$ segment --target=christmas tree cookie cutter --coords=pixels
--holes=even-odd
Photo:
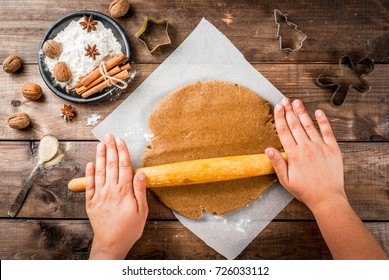
[[[289,21],[288,20],[286,16],[280,11],[280,10],[276,9],[274,11],[275,23],[277,27],[277,32],[276,36],[279,40],[280,50],[286,52],[296,52],[302,48],[304,41],[308,38],[306,37],[308,36],[298,29],[297,25]],[[279,19],[284,23],[292,28],[294,33],[295,33],[293,40],[294,47],[289,47],[291,46],[284,47],[284,42],[282,37],[280,34],[280,25],[281,25],[278,20]],[[300,42],[298,43],[296,45],[296,42]]]
[[[148,51],[152,54],[161,47],[171,44],[171,40],[168,33],[168,22],[166,19],[158,20],[146,16],[142,26],[134,36],[143,43],[146,47]],[[154,26],[164,26],[163,36],[165,38],[161,40],[156,36],[160,34],[155,34],[157,30],[152,31]]]
[[[330,101],[331,105],[335,107],[339,107],[343,105],[351,89],[355,89],[361,93],[365,93],[371,91],[371,85],[364,77],[373,72],[374,68],[374,60],[365,57],[361,59],[354,63],[349,55],[343,55],[339,60],[338,64],[340,69],[340,75],[332,75],[320,74],[316,79],[316,85],[323,88],[336,88],[332,96]],[[341,80],[345,77],[343,65],[347,65],[352,70],[354,75],[358,78],[358,83],[349,83]]]

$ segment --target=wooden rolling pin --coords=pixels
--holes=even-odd
[[[237,179],[265,175],[270,174],[274,172],[271,162],[265,154],[256,154],[252,155],[234,156],[228,157],[214,158],[197,160],[173,163],[136,169],[134,173],[144,172],[146,177],[146,182],[147,188],[165,187],[172,186],[196,184],[213,182]],[[85,177],[72,179],[68,184],[69,191],[77,192],[81,192],[85,191]],[[284,158],[286,158],[285,153],[281,153]]]

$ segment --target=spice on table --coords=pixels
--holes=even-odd
[[[95,31],[96,29],[95,25],[99,24],[98,23],[98,22],[94,20],[92,15],[88,18],[87,16],[83,16],[84,20],[83,22],[80,22],[80,26],[81,25],[84,27],[81,29],[85,30],[85,28],[88,34],[91,30]]]
[[[71,105],[64,104],[64,106],[65,107],[61,108],[62,113],[61,115],[64,119],[64,120],[68,121],[72,121],[74,118],[75,114],[75,110],[73,106]]]
[[[87,48],[85,48],[86,51],[85,56],[89,56],[89,57],[93,58],[94,61],[96,58],[96,56],[100,55],[100,54],[97,48],[96,49],[96,44],[95,44],[91,46],[88,44]]]

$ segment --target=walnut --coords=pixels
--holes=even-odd
[[[30,125],[30,119],[28,114],[23,112],[14,113],[14,114],[8,118],[7,122],[10,127],[14,129],[23,129]]]
[[[8,73],[13,73],[17,71],[22,65],[22,59],[18,56],[13,54],[13,55],[8,56],[3,62],[3,70]]]
[[[26,98],[30,100],[38,100],[42,95],[42,89],[38,84],[32,83],[27,83],[29,84],[24,84],[22,88],[22,95]]]
[[[56,40],[49,40],[45,41],[45,42],[42,49],[46,56],[52,59],[58,58],[61,54],[62,53],[62,49],[58,42],[54,41]]]
[[[68,82],[71,78],[71,72],[69,68],[65,62],[57,62],[54,67],[54,76],[57,81],[62,82]]]
[[[128,11],[130,7],[130,3],[126,0],[113,0],[109,7],[109,11],[112,17],[114,17],[118,18],[124,16]]]

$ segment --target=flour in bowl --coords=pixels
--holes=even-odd
[[[96,30],[87,31],[82,29],[82,25],[79,24],[85,19],[81,18],[81,19],[72,21],[67,27],[56,35],[53,39],[60,44],[62,51],[61,55],[55,59],[51,59],[45,55],[45,62],[49,71],[53,74],[54,67],[57,62],[61,61],[66,63],[71,71],[72,77],[70,81],[66,83],[57,83],[64,87],[71,86],[77,83],[81,77],[86,75],[99,66],[100,61],[107,57],[112,57],[118,55],[121,51],[122,46],[115,37],[111,29],[105,27],[101,21],[97,21]],[[88,46],[92,46],[96,44],[96,49],[99,54],[95,56],[95,60],[90,56],[86,56]]]

